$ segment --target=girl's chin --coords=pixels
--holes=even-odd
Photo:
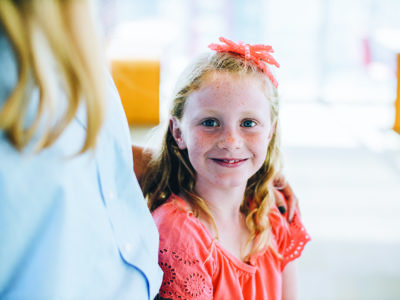
[[[229,190],[233,188],[245,188],[247,183],[247,180],[244,181],[242,176],[242,178],[238,178],[236,179],[232,178],[226,179],[216,179],[210,183],[214,186],[219,189],[222,189]]]

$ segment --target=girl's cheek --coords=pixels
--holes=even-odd
[[[211,141],[212,143],[213,137],[209,134],[205,134],[204,132],[198,131],[192,131],[192,135],[194,139],[195,144],[199,145],[197,146],[202,146],[210,144]]]
[[[201,148],[205,147],[205,146],[210,144],[210,142],[211,142],[209,138],[204,136],[200,136],[202,137],[198,137],[195,139],[195,143],[197,147]]]
[[[263,144],[268,141],[268,136],[263,134],[256,134],[254,135],[250,135],[246,137],[247,142],[257,145],[255,144]]]

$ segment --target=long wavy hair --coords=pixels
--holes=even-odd
[[[34,136],[38,136],[35,150],[39,151],[52,145],[58,138],[74,117],[81,102],[86,106],[87,118],[87,131],[85,140],[80,152],[84,152],[95,147],[97,136],[103,122],[104,108],[104,91],[105,81],[104,74],[105,64],[102,56],[99,52],[100,46],[93,18],[93,12],[89,2],[85,0],[42,0],[38,1],[14,0],[0,0],[0,30],[4,31],[13,48],[18,68],[18,82],[0,110],[0,130],[4,131],[9,141],[18,150],[24,149]],[[37,112],[32,123],[26,124],[27,110],[33,100],[32,93],[37,86],[39,93],[39,98]],[[66,109],[60,114],[59,92],[60,85],[67,100]],[[37,135],[40,123],[40,136]]]
[[[214,53],[200,58],[187,68],[181,76],[174,95],[171,115],[179,120],[183,117],[186,100],[191,93],[201,88],[203,79],[213,74],[222,72],[238,76],[252,76],[262,81],[267,93],[266,101],[270,101],[271,109],[271,119],[275,126],[275,130],[270,141],[266,157],[262,166],[248,181],[240,211],[246,216],[246,223],[251,233],[245,248],[251,244],[250,250],[244,258],[248,260],[253,255],[261,252],[271,245],[271,230],[268,215],[275,201],[272,186],[274,178],[280,170],[281,162],[279,135],[279,97],[276,89],[262,70],[250,61],[245,61],[242,56],[231,53]],[[149,209],[153,211],[167,200],[172,193],[185,195],[196,216],[200,213],[204,214],[217,230],[213,217],[205,201],[195,194],[196,173],[189,160],[187,149],[180,150],[171,132],[168,127],[162,143],[160,151],[151,162],[147,173],[142,182],[144,194],[148,201]]]

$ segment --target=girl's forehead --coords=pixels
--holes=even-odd
[[[264,80],[258,76],[245,74],[246,75],[224,72],[213,72],[213,73],[205,75],[200,86],[195,92],[205,92],[217,94],[231,94],[235,95],[239,93],[246,97],[248,97],[253,94],[253,95],[262,93],[266,101],[268,101],[269,94]]]
[[[269,110],[270,104],[261,80],[254,76],[241,76],[234,74],[229,74],[223,73],[221,74],[214,74],[203,79],[201,87],[190,94],[187,99],[185,104],[184,115],[189,112],[196,115],[205,109],[206,110],[212,110],[238,112],[259,110],[265,113]]]

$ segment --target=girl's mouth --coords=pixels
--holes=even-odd
[[[222,159],[212,158],[213,161],[222,166],[229,167],[235,167],[239,166],[244,163],[247,159]]]

